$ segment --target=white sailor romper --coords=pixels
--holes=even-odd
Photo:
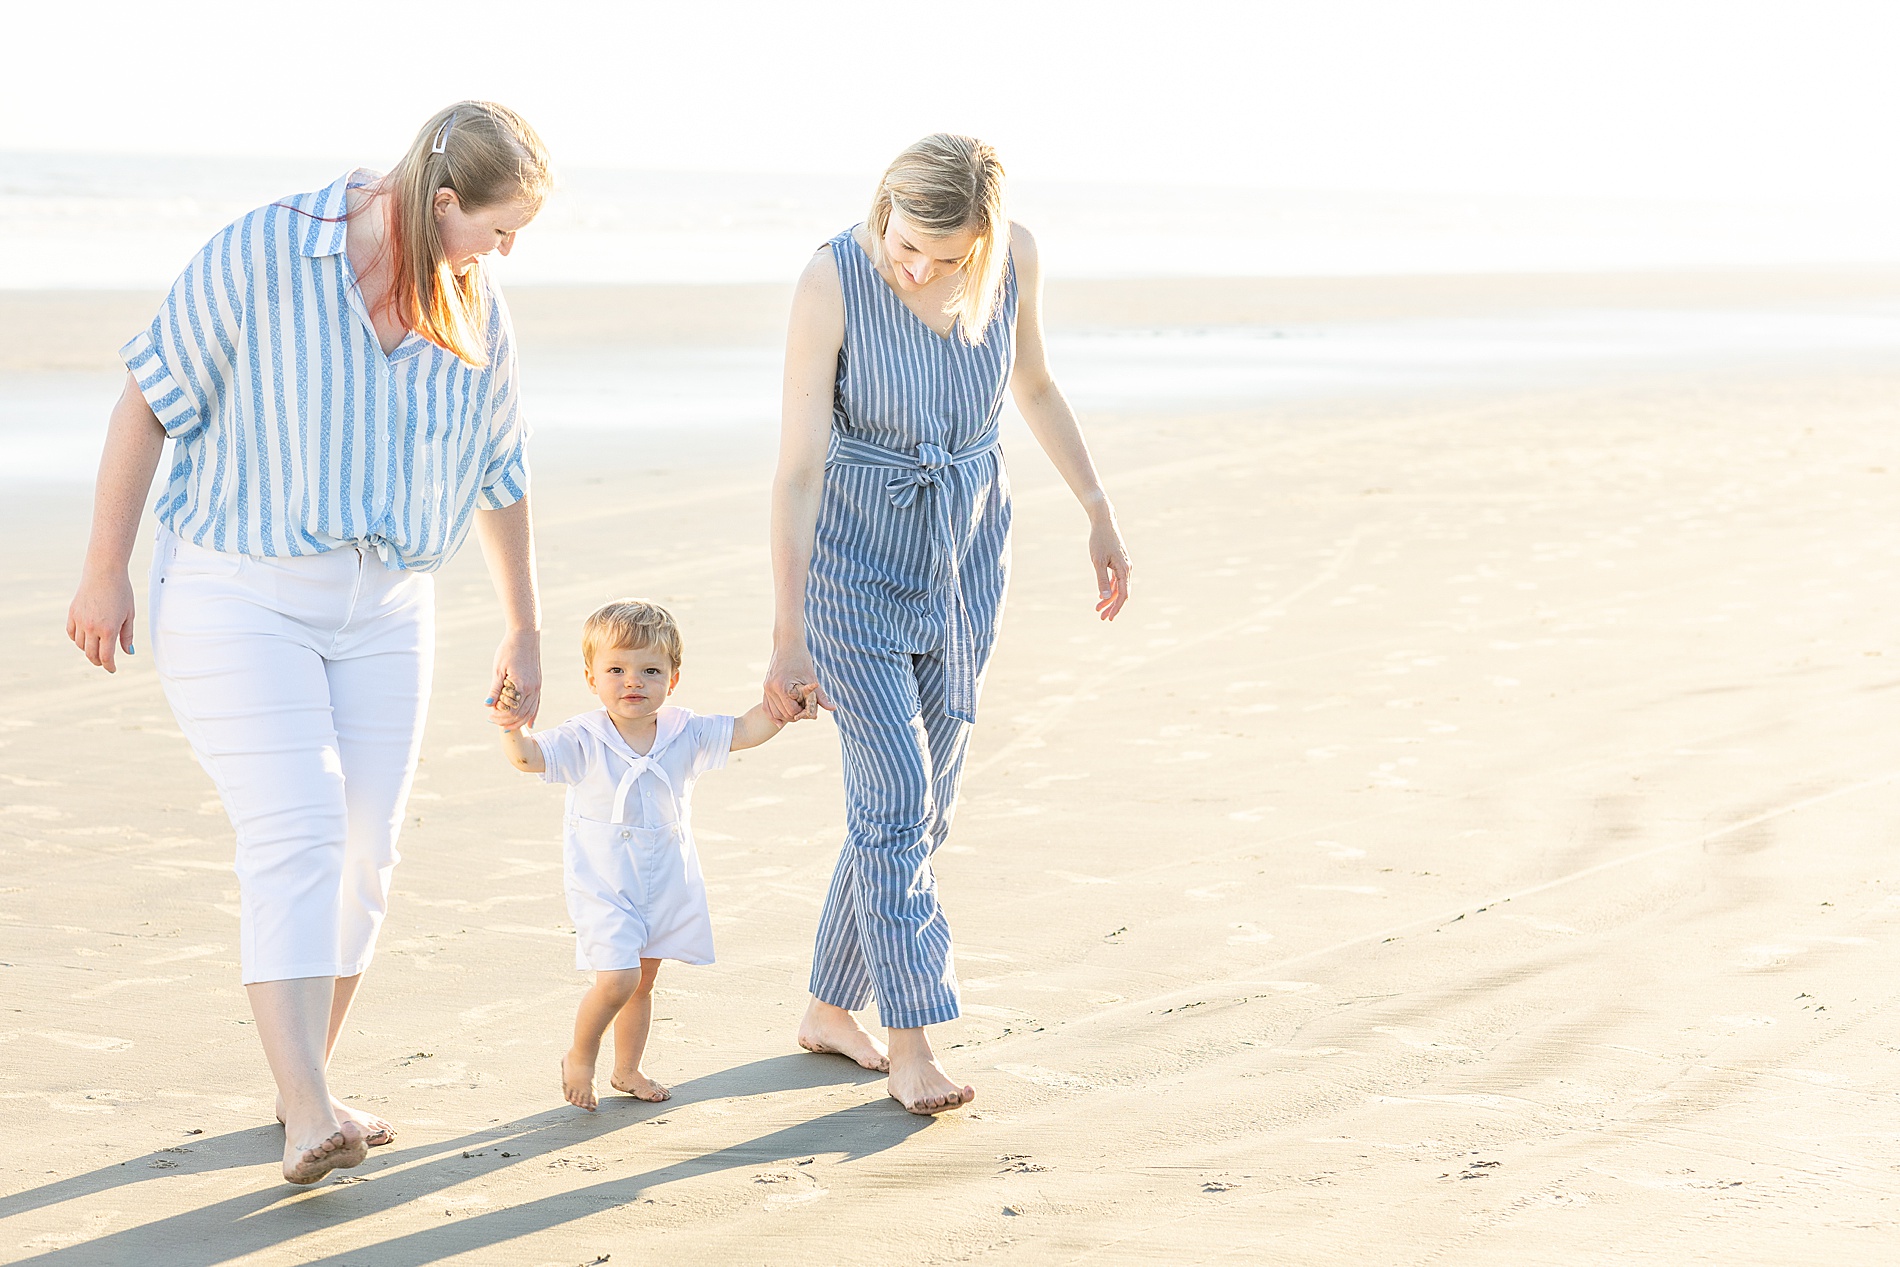
[[[635,752],[622,738],[604,709],[579,716],[534,737],[544,757],[543,781],[568,785],[564,840],[564,877],[569,912],[576,929],[576,968],[607,971],[638,969],[642,958],[664,958],[702,966],[715,960],[705,887],[689,824],[693,782],[705,771],[722,767],[729,756],[734,718],[727,716],[699,716],[686,709],[669,706],[660,709],[654,741],[646,755]]]

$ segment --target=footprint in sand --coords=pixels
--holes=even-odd
[[[1785,965],[1793,958],[1803,953],[1805,948],[1798,946],[1767,944],[1747,948],[1739,962],[1743,968],[1755,969]]]
[[[1040,1066],[1023,1064],[996,1064],[995,1068],[1036,1085],[1064,1091],[1087,1091],[1096,1089],[1094,1084],[1076,1076]]]

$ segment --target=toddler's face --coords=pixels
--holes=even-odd
[[[663,648],[605,648],[597,650],[586,672],[588,683],[609,713],[624,720],[638,720],[652,715],[664,704],[671,690],[677,686],[678,674]]]

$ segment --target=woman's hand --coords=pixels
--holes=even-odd
[[[97,578],[89,573],[82,575],[81,584],[70,606],[66,629],[67,635],[94,665],[116,673],[115,644],[129,654],[134,654],[135,599],[129,576],[122,570]]]
[[[147,496],[165,441],[165,432],[146,402],[135,377],[128,373],[119,399],[110,418],[94,496],[92,528],[80,584],[68,612],[66,633],[94,665],[116,673],[115,645],[134,655],[135,603],[127,569]]]
[[[801,641],[795,648],[785,649],[776,648],[768,667],[763,690],[763,706],[777,723],[786,724],[801,718],[815,718],[819,707],[829,710],[836,708],[818,682],[814,663]]]
[[[496,653],[492,683],[485,701],[490,710],[490,719],[505,730],[513,730],[533,723],[537,715],[542,686],[542,680],[539,631],[521,630],[504,635]]]
[[[1089,551],[1097,582],[1099,598],[1095,609],[1102,620],[1112,621],[1120,611],[1129,597],[1129,587],[1132,564],[1113,515],[1109,513],[1098,516],[1092,523],[1089,541]]]

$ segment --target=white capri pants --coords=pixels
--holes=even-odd
[[[372,548],[347,547],[312,556],[268,558],[204,550],[161,528],[151,576],[150,624],[156,667],[167,698],[199,761],[209,773],[236,830],[242,983],[359,974],[368,967],[386,910],[400,827],[416,764],[433,666],[433,577],[386,567]]]

